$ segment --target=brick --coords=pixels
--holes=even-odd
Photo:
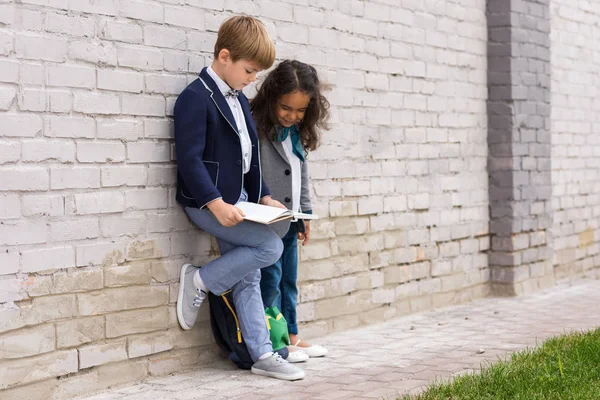
[[[160,96],[127,95],[121,95],[122,111],[123,114],[133,115],[154,116],[165,116],[165,101],[164,97]]]
[[[26,325],[37,325],[42,323],[59,319],[72,318],[77,315],[76,309],[75,296],[73,295],[58,295],[56,296],[48,296],[33,298],[30,305],[21,309],[22,316]]]
[[[16,95],[17,92],[15,88],[11,87],[0,87],[0,110],[9,110],[11,107],[15,99]]]
[[[26,63],[21,63],[19,66],[19,80],[21,84],[42,85],[45,83],[45,71],[44,66],[40,64]]]
[[[183,76],[166,75],[146,74],[145,78],[146,86],[146,92],[150,93],[179,94],[187,86],[188,82],[187,77]]]
[[[47,107],[48,111],[56,113],[68,113],[72,111],[73,107],[73,94],[69,91],[50,90],[46,90],[46,99]]]
[[[45,325],[10,333],[0,336],[0,359],[11,359],[29,357],[50,352],[55,350],[55,330],[53,325]]]
[[[20,20],[17,26],[23,30],[32,31],[41,31],[43,23],[42,24],[43,16],[42,12],[38,11],[25,9],[20,9]]]
[[[59,195],[24,195],[22,198],[22,210],[23,216],[40,216],[44,215],[51,216],[57,216],[64,215],[64,198]]]
[[[24,89],[19,99],[19,106],[20,110],[25,111],[37,111],[42,112],[47,110],[47,103],[48,105],[46,90],[28,89]]]
[[[74,138],[93,138],[95,135],[96,125],[94,119],[90,118],[57,117],[56,117],[53,116],[48,118],[46,122],[46,127],[45,136],[51,137]]]
[[[288,43],[297,43],[303,45],[308,44],[309,36],[309,32],[308,28],[303,26],[293,24],[281,23],[277,23],[277,36],[285,42]]]
[[[4,389],[11,385],[20,384],[25,384],[65,375],[72,373],[77,372],[78,368],[77,350],[67,350],[69,351],[56,352],[31,358],[13,360],[0,364],[0,389]]]
[[[107,289],[89,293],[82,293],[77,295],[79,310],[79,314],[85,316],[103,314],[118,311],[160,306],[168,304],[168,287],[164,286],[152,286],[150,287],[134,287]]]
[[[7,275],[17,273],[20,269],[19,258],[19,254],[15,252],[0,252],[0,275]]]
[[[127,347],[129,358],[135,358],[167,351],[173,349],[174,345],[174,339],[169,333],[155,333],[132,337],[129,337]]]
[[[171,153],[170,144],[167,142],[133,142],[127,144],[127,162],[134,163],[163,162],[167,162],[171,160]]]
[[[213,33],[207,32],[189,32],[187,36],[187,49],[195,51],[202,52],[212,53],[214,50],[214,44],[216,41],[217,35]]]
[[[79,270],[55,273],[54,276],[54,283],[52,289],[52,293],[67,293],[96,290],[103,288],[103,271],[99,269],[79,269]]]
[[[60,247],[23,251],[21,257],[22,272],[27,273],[31,273],[48,270],[75,267],[75,252],[72,246],[68,246],[66,247]]]
[[[116,16],[118,9],[118,0],[96,0],[92,2],[86,1],[69,1],[69,9],[75,11],[79,11],[83,13],[98,14]]]
[[[8,219],[19,218],[21,215],[21,208],[19,196],[15,194],[8,194],[0,194],[0,219]]]
[[[123,262],[124,260],[125,246],[123,243],[95,243],[88,245],[80,245],[76,246],[76,258],[77,266],[98,265],[111,265]]]
[[[0,126],[2,126],[2,130],[0,136],[9,137],[33,137],[42,132],[43,128],[42,119],[36,115],[18,114],[20,115],[12,114],[2,114],[0,117]]]
[[[55,190],[58,189],[72,189],[79,188],[83,189],[92,188],[99,188],[100,184],[100,169],[96,167],[72,167],[68,168],[64,167],[51,167],[51,189]]]
[[[134,217],[126,217],[111,218],[103,218],[101,221],[101,231],[103,236],[108,237],[116,237],[125,235],[132,236],[144,233],[146,228],[146,219],[138,216]]]
[[[178,29],[146,25],[148,26],[144,26],[144,44],[149,46],[162,47],[172,49],[185,49],[186,43],[186,38],[185,31]]]
[[[47,80],[47,84],[51,86],[62,86],[80,88],[86,88],[90,89],[96,87],[96,70],[93,68],[68,65],[47,65],[46,68]]]
[[[114,191],[100,191],[102,192],[86,193],[80,193],[74,195],[75,210],[77,215],[123,212],[124,208],[124,196],[122,192]]]
[[[97,124],[97,137],[100,139],[117,139],[129,141],[134,141],[144,137],[143,123],[142,121],[133,119],[133,120],[98,119]]]
[[[120,0],[119,11],[121,16],[129,18],[161,23],[164,22],[164,14],[162,5],[145,1],[125,0]]]
[[[0,34],[0,55],[8,55],[12,53],[15,48],[14,44],[15,40],[14,35],[10,32],[1,31]],[[21,52],[19,53],[23,58],[22,52],[23,44],[19,41],[19,48]]]
[[[107,90],[131,92],[136,93],[141,93],[144,88],[144,78],[142,74],[117,70],[98,70],[98,88]]]
[[[187,230],[189,227],[189,223],[186,215],[182,213],[172,213],[168,214],[154,214],[148,216],[148,232],[168,232],[180,230]]]
[[[165,22],[167,24],[182,27],[186,27],[204,31],[204,11],[199,9],[188,7],[177,7],[165,6],[164,10]]]
[[[81,92],[81,93],[74,93],[74,103],[73,107],[75,111],[81,112],[87,114],[120,114],[120,100],[118,96],[112,94],[90,93]]]
[[[17,83],[19,76],[19,63],[15,61],[2,59],[4,60],[0,60],[0,82]]]
[[[64,163],[71,163],[75,161],[75,144],[70,141],[46,140],[28,140],[22,142],[22,161],[34,161],[36,162],[48,160],[55,160]]]
[[[112,41],[140,44],[143,42],[143,34],[142,27],[139,25],[134,23],[118,21],[107,20],[102,23],[100,30],[102,38]]]
[[[171,245],[169,236],[163,238],[159,238],[142,241],[143,240],[137,240],[129,243],[127,250],[126,259],[129,260],[155,258],[160,258],[168,256],[170,253],[170,249]]]
[[[4,168],[0,169],[0,190],[7,190],[32,191],[37,190],[47,190],[49,178],[47,169],[38,167],[15,167],[13,168]]]
[[[127,335],[167,329],[169,322],[167,306],[150,309],[129,311],[106,315],[106,330],[108,338],[112,338]]]
[[[144,136],[147,138],[169,139],[174,138],[174,126],[172,120],[152,119],[148,119],[144,121]]]
[[[26,293],[22,287],[22,280],[18,279],[2,279],[0,282],[0,303],[7,303],[19,301],[26,299],[28,297]]]
[[[80,347],[78,348],[79,358],[79,368],[84,369],[113,362],[125,360],[128,358],[127,351],[127,339],[121,339],[123,340],[111,341],[104,343],[97,343]]]
[[[0,5],[0,23],[3,24],[7,25],[11,25],[14,23],[15,19],[15,7],[14,5],[4,4],[5,5]]]
[[[117,142],[77,142],[77,160],[81,163],[102,163],[121,162],[125,160],[125,147],[123,143]]]
[[[69,44],[69,58],[76,60],[86,61],[94,64],[117,65],[117,50],[114,44],[109,42],[95,42],[91,43],[86,41],[74,41]]]
[[[380,196],[373,196],[369,198],[360,199],[358,203],[358,215],[376,214],[383,212],[383,198]]]
[[[68,50],[68,42],[60,39],[48,38],[36,35],[23,33],[17,33],[15,39],[15,51],[18,58],[22,58],[34,60],[40,60],[60,62],[64,62],[66,58]]]
[[[163,54],[164,70],[172,72],[196,72],[202,69],[205,64],[204,57],[195,55],[188,55],[184,52],[172,51],[164,51]]]
[[[149,285],[152,279],[150,271],[151,263],[144,261],[140,262],[134,263],[128,265],[111,267],[105,269],[105,287],[122,287],[138,285]]]
[[[101,168],[101,179],[103,187],[130,186],[143,186],[147,184],[148,180],[148,173],[145,166],[119,166],[109,167],[111,166]]]
[[[12,163],[18,161],[21,155],[21,147],[20,143],[16,142],[6,142],[4,143],[0,143],[0,165],[8,163]]]
[[[97,238],[99,235],[99,227],[98,220],[94,218],[79,218],[72,220],[51,222],[51,239],[54,241],[65,241]]]
[[[176,167],[172,166],[166,166],[164,167],[159,166],[155,167],[150,167],[148,173],[148,186],[171,186],[176,184],[177,176]]]
[[[88,17],[81,15],[76,15],[78,16],[48,12],[44,21],[44,31],[65,34],[72,36],[94,37],[95,33],[95,21],[93,17]]]
[[[105,324],[105,320],[103,316],[96,317],[82,318],[80,317],[74,320],[57,322],[56,325],[56,331],[57,347],[61,349],[78,346],[82,344],[93,342],[104,339]]]

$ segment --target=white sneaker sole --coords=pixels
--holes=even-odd
[[[282,380],[292,381],[296,380],[300,380],[305,378],[305,374],[302,370],[295,374],[284,374],[263,370],[252,367],[251,372],[255,374],[274,378]]]
[[[185,322],[183,316],[183,312],[182,308],[183,304],[184,286],[184,282],[185,274],[187,267],[192,264],[184,264],[181,269],[180,276],[180,282],[178,295],[177,306],[177,313],[178,321],[183,330],[189,330],[193,327],[188,326]]]

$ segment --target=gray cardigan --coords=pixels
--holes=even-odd
[[[288,208],[292,208],[292,170],[284,149],[282,143],[272,141],[267,138],[261,136],[259,141],[260,147],[260,154],[263,178],[271,193],[272,198],[279,201]],[[303,212],[312,212],[310,197],[308,170],[307,162],[301,162],[301,190],[300,207]],[[290,219],[289,219],[270,225],[281,238],[288,232],[290,225]]]

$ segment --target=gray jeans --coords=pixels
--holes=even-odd
[[[221,256],[203,266],[200,270],[200,275],[207,288],[213,293],[219,295],[226,291],[231,289],[242,334],[251,356],[255,362],[263,354],[273,351],[269,333],[266,323],[260,288],[260,269],[276,262],[281,256],[283,249],[282,241],[276,233],[266,225],[245,221],[233,227],[223,227],[209,209],[201,210],[196,208],[186,207],[185,211],[190,218],[199,228],[216,237],[221,252]]]

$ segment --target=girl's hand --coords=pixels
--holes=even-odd
[[[310,220],[304,220],[305,229],[305,233],[299,232],[298,233],[298,239],[302,241],[302,246],[304,246],[309,243],[310,235]]]
[[[260,204],[274,207],[286,209],[288,208],[278,201],[271,198],[271,196],[266,196],[260,199]]]
[[[231,227],[236,225],[244,220],[245,214],[242,210],[236,207],[225,202],[221,199],[218,199],[208,204],[208,207],[215,216],[221,225],[225,227]]]

